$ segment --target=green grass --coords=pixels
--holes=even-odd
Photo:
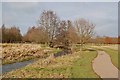
[[[99,78],[99,76],[93,71],[92,66],[92,61],[96,56],[97,55],[96,51],[81,51],[83,52],[77,51],[79,52],[75,52],[72,54],[66,55],[61,57],[55,58],[40,59],[32,64],[29,65],[23,68],[15,70],[16,71],[12,71],[3,75],[3,77],[12,78],[12,77],[16,78],[14,77],[21,78],[21,77],[28,78]]]
[[[75,60],[73,66],[72,67],[72,71],[71,69],[72,76],[70,77],[75,78],[80,78],[78,77],[85,78],[94,78],[99,76],[95,75],[95,73],[93,71],[92,66],[92,62],[91,62],[96,56],[96,51],[89,51],[87,52],[81,52],[80,56],[81,56],[79,59]],[[78,75],[78,73],[79,73],[79,74]]]

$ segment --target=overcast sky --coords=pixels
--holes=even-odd
[[[55,11],[62,21],[63,20],[67,20],[69,19],[73,21],[76,19],[80,18],[84,18],[88,20],[96,25],[95,30],[98,35],[103,36],[112,36],[114,37],[118,35],[118,3],[116,2],[82,2],[76,2],[72,3],[68,2],[58,2],[60,3],[54,2],[9,2],[7,3],[3,2],[2,5],[2,23],[3,23],[8,27],[15,25],[19,27],[21,31],[22,34],[25,34],[28,28],[28,27],[35,26],[37,25],[37,21],[40,15],[43,10],[51,10]],[[1,15],[0,17],[1,19]]]

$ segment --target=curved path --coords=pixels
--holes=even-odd
[[[112,64],[111,59],[109,55],[103,51],[98,51],[98,55],[93,61],[93,68],[96,73],[102,78],[118,78],[118,72],[119,70]]]

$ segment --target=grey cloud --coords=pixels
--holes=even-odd
[[[75,19],[80,18],[84,18],[96,24],[96,33],[97,31],[99,35],[104,35],[117,36],[117,32],[118,25],[117,27],[118,21],[117,23],[118,18],[117,3],[108,2],[106,3],[97,3],[93,2],[89,3],[90,2],[84,3],[76,2],[72,3],[68,2],[67,3],[63,2],[58,3],[52,2],[33,3],[31,2],[20,3],[16,3],[12,2],[14,3],[4,3],[3,8],[3,22],[8,25],[18,25],[23,33],[25,33],[25,30],[29,29],[27,28],[33,25],[36,25],[38,18],[43,10],[48,10],[50,9],[56,11],[56,12],[61,19],[70,19],[74,21]],[[109,28],[109,32],[108,30]]]

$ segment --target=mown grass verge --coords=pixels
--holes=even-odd
[[[80,55],[81,57],[79,59],[75,60],[73,66],[72,67],[72,71],[71,69],[72,76],[70,77],[75,78],[80,78],[78,77],[85,78],[95,78],[99,76],[95,75],[95,73],[93,71],[92,66],[92,62],[91,62],[97,55],[96,56],[96,51],[83,51],[83,53],[82,51]],[[78,75],[78,73],[79,73],[79,74]]]

